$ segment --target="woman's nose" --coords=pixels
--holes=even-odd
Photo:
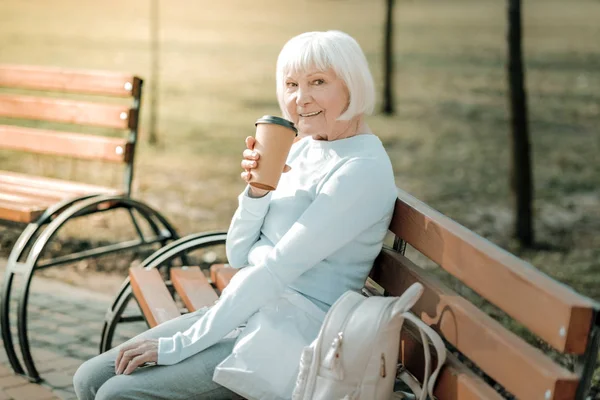
[[[311,99],[310,92],[306,89],[299,88],[297,91],[296,103],[299,105],[304,105],[310,103]]]

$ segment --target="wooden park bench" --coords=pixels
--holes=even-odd
[[[35,173],[0,170],[0,223],[20,230],[21,234],[9,255],[1,296],[0,319],[3,343],[10,363],[16,373],[25,374],[34,381],[40,381],[30,350],[27,329],[27,301],[31,280],[36,270],[74,262],[91,257],[157,244],[161,246],[178,236],[169,223],[154,209],[130,197],[133,177],[143,80],[136,76],[114,72],[71,70],[43,67],[0,65],[0,150],[25,167],[39,156],[51,160],[51,165],[65,158],[122,165],[123,179],[120,187],[108,187],[90,183],[75,182],[70,176],[62,180],[52,167]],[[75,218],[121,208],[128,212],[139,239],[94,248],[52,258],[44,253],[50,240],[69,222]],[[20,285],[17,302],[17,331],[25,370],[17,356],[10,326],[11,292],[17,281]],[[86,168],[82,161],[77,161],[77,169]],[[97,163],[87,169],[98,168]],[[48,169],[52,171],[52,177],[48,176]],[[148,227],[139,224],[143,220]]]
[[[511,398],[526,399],[586,399],[598,354],[600,338],[599,304],[550,278],[529,264],[498,247],[399,189],[399,195],[390,229],[395,238],[393,247],[384,247],[377,259],[365,287],[367,292],[379,295],[399,295],[414,282],[421,282],[426,289],[413,311],[444,338],[449,350],[449,357],[436,385],[435,394],[439,400],[494,399]],[[157,324],[182,314],[172,297],[176,292],[189,311],[212,304],[235,271],[223,265],[212,266],[210,281],[199,268],[176,269],[170,262],[187,251],[225,242],[225,233],[192,235],[161,249],[139,268],[134,268],[110,310],[103,334],[104,351],[109,348],[114,325],[119,322],[125,302],[134,295],[149,325]],[[430,272],[419,267],[405,256],[403,249],[406,242],[521,324],[558,353],[571,355],[575,360],[573,368],[566,368],[506,328],[438,279]],[[399,362],[418,378],[422,377],[424,362],[419,336],[408,330],[403,330]],[[170,270],[169,291],[158,270],[166,266]]]

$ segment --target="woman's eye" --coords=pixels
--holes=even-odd
[[[314,82],[314,84],[318,86],[319,85],[321,85],[326,82],[322,79],[316,79]]]
[[[294,82],[287,82],[286,85],[288,87],[295,87],[298,85]]]

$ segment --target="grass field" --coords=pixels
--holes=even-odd
[[[505,74],[505,2],[497,0],[397,1],[395,38],[397,115],[393,117],[373,116],[369,123],[385,144],[394,165],[398,185],[475,231],[526,259],[539,268],[596,300],[600,300],[600,26],[600,2],[596,0],[524,0],[524,38],[534,168],[536,229],[540,250],[522,252],[509,237],[512,217],[508,188],[509,140]],[[208,2],[174,0],[161,2],[160,19],[161,73],[159,83],[159,146],[151,147],[144,142],[138,154],[135,195],[163,211],[183,233],[226,228],[243,185],[239,178],[239,162],[245,136],[253,133],[253,120],[266,113],[278,113],[274,92],[275,59],[281,46],[293,35],[309,30],[341,29],[353,35],[364,48],[381,92],[384,1],[305,0],[292,3],[271,0]],[[89,3],[71,0],[39,1],[5,0],[0,3],[0,62],[131,71],[148,79],[150,74],[149,1],[130,0]],[[40,157],[33,158],[0,152],[0,168],[21,170],[50,169],[57,174],[84,170],[68,162],[61,168]],[[118,177],[115,172],[86,174],[82,178],[113,183]],[[147,126],[149,101],[153,95],[146,85],[143,131]],[[89,235],[113,235],[99,223]]]

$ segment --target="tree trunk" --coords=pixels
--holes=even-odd
[[[150,144],[154,145],[158,142],[157,127],[158,122],[159,80],[160,67],[159,64],[159,54],[160,50],[159,43],[159,0],[150,0],[150,33],[151,55],[150,78],[150,90],[151,94],[149,130],[148,140]]]
[[[395,108],[393,92],[394,90],[393,78],[394,74],[393,39],[393,12],[395,0],[387,0],[386,19],[384,37],[384,76],[383,95],[382,110],[384,114],[391,115],[395,113]]]
[[[527,104],[525,88],[525,79],[523,67],[522,44],[521,0],[508,0],[508,56],[507,73],[509,88],[511,127],[511,146],[512,154],[510,174],[511,178],[511,192],[515,214],[514,235],[524,247],[531,247],[534,241],[534,235],[532,223],[532,212],[533,190],[527,111]]]

